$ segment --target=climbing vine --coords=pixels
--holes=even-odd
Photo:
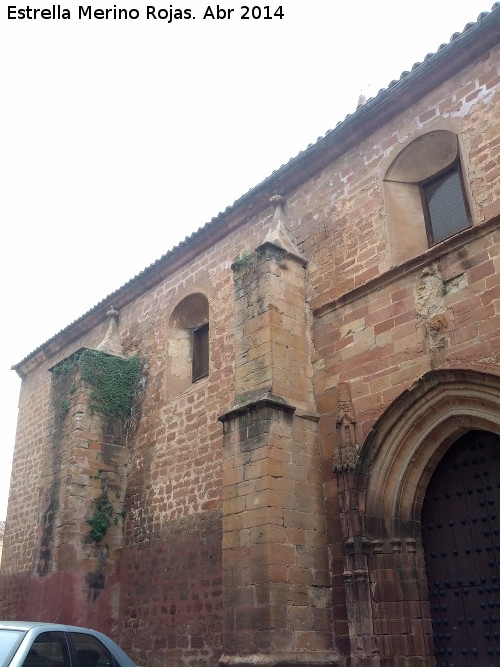
[[[96,542],[103,538],[112,522],[112,518],[114,514],[114,509],[109,499],[104,492],[101,496],[94,501],[94,510],[91,516],[87,521],[90,526],[90,535]]]
[[[136,356],[126,359],[109,355],[99,351],[89,349],[82,352],[79,359],[82,379],[94,388],[90,396],[89,406],[92,410],[103,414],[113,420],[127,419],[131,413],[137,398],[137,394],[141,373],[140,360]]]
[[[141,363],[138,357],[123,358],[107,354],[98,350],[86,349],[57,364],[52,370],[54,376],[57,380],[60,398],[59,409],[60,414],[65,415],[70,409],[70,397],[78,388],[74,380],[69,386],[70,373],[75,367],[79,367],[82,380],[92,388],[89,398],[89,408],[93,411],[103,414],[109,422],[119,426],[127,425],[127,431],[133,424],[138,414],[142,373]]]
[[[54,433],[62,440],[66,416],[72,406],[72,396],[83,382],[84,395],[88,397],[88,406],[90,411],[102,414],[104,419],[99,425],[105,438],[103,442],[103,448],[110,437],[115,444],[123,443],[122,437],[127,438],[135,427],[140,411],[140,404],[146,379],[146,371],[139,358],[135,356],[127,358],[111,355],[99,350],[85,349],[77,352],[55,366],[52,370],[54,378],[52,389],[55,420]],[[90,477],[101,482],[100,495],[93,500],[91,516],[86,521],[90,528],[89,535],[91,540],[98,542],[104,538],[110,526],[117,525],[126,512],[120,500],[120,491],[115,491],[117,500],[113,500],[108,492],[108,485],[112,488],[117,481],[118,470],[105,469]],[[104,452],[103,459],[107,460]]]
[[[234,260],[231,268],[242,277],[244,277],[251,273],[257,267],[262,255],[260,248],[250,253],[246,248],[242,253],[237,255]]]
[[[271,260],[275,262],[280,266],[284,266],[284,261],[285,251],[281,248],[268,242],[265,246],[258,248],[252,252],[244,250],[241,255],[238,254],[231,265],[234,272],[238,274],[240,278],[247,278],[258,266],[262,261]]]
[[[101,540],[105,535],[108,529],[112,524],[117,525],[120,517],[126,516],[124,508],[121,512],[116,512],[106,492],[103,492],[94,502],[94,510],[90,518],[86,520],[90,527],[90,536],[96,541]]]

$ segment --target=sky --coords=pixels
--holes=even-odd
[[[0,449],[0,519],[5,519],[20,381],[11,367],[227,207],[355,110],[360,93],[371,97],[438,47],[492,6],[487,0],[421,0],[417,3],[400,0],[308,0],[285,0],[268,5],[249,4],[248,20],[242,5],[231,0],[218,4],[189,0],[173,5],[152,0],[83,0],[84,15],[79,19],[79,0],[60,0],[70,19],[21,18],[27,8],[52,11],[50,0],[6,0],[0,16],[0,211],[3,231],[0,268],[3,287],[0,356],[0,391],[3,421]],[[100,19],[95,16],[112,8],[137,10],[138,19]],[[189,9],[193,18],[170,18]],[[227,17],[216,19],[218,6]]]

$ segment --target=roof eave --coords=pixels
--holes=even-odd
[[[306,180],[337,159],[353,146],[358,144],[368,136],[489,50],[500,43],[500,7],[498,2],[492,12],[480,16],[478,21],[453,37],[452,41],[430,56],[362,106],[317,141],[242,196],[236,202],[150,266],[100,302],[86,313],[36,349],[12,368],[23,378],[44,360],[50,359],[103,321],[110,306],[121,309],[148,289],[164,279],[269,206],[269,198],[275,194],[289,194]]]

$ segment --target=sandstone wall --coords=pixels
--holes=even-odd
[[[500,347],[500,249],[499,82],[499,53],[498,47],[348,151],[343,157],[286,195],[285,222],[290,238],[307,263],[305,274],[305,312],[315,408],[319,419],[319,435],[306,445],[320,460],[324,493],[323,506],[327,524],[334,645],[346,656],[351,650],[343,571],[345,566],[338,481],[334,471],[341,445],[340,424],[353,424],[351,447],[358,451],[375,423],[394,400],[430,369],[469,368],[498,374]],[[125,354],[138,353],[147,371],[141,417],[128,447],[123,548],[117,563],[120,586],[113,603],[120,611],[113,632],[140,665],[193,662],[216,665],[223,651],[222,479],[223,433],[219,417],[232,409],[237,391],[235,380],[235,332],[234,259],[259,246],[272,226],[272,207],[256,216],[248,209],[247,221],[173,273],[159,267],[156,281],[138,298],[121,309],[119,327]],[[51,378],[48,369],[81,347],[96,347],[105,336],[105,321],[50,358],[39,359],[23,381],[2,572],[2,613],[4,617],[29,616],[29,589],[25,582],[36,572],[43,507],[38,492],[42,470],[51,464],[49,409]],[[398,235],[406,233],[387,213],[383,176],[399,150],[422,133],[443,128],[458,134],[473,222],[472,229],[394,265]],[[173,312],[183,299],[193,294],[205,295],[209,305],[210,337],[210,375],[178,393],[168,361]],[[90,478],[93,468],[85,457],[76,462],[81,476]],[[286,568],[289,554],[286,550],[276,552]]]

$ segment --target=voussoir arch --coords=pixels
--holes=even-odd
[[[470,370],[447,370],[429,371],[391,404],[374,425],[361,449],[357,473],[367,477],[366,498],[366,525],[373,539],[390,537],[405,532],[411,537],[419,524],[422,504],[426,489],[437,464],[452,443],[469,430],[476,429],[500,434],[500,375]]]

